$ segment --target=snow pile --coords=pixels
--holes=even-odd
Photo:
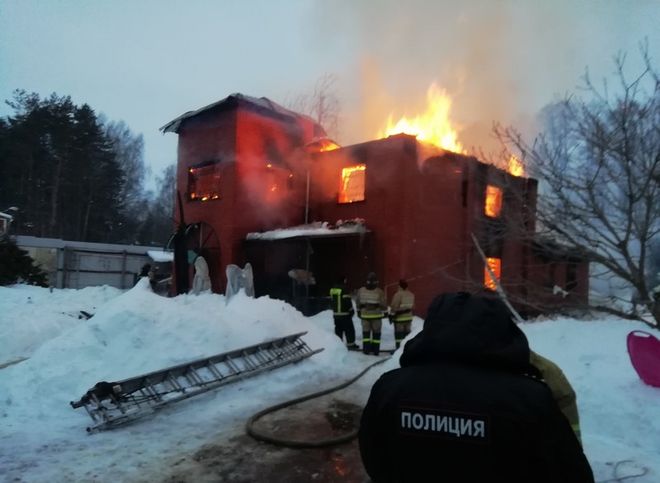
[[[16,285],[11,287],[0,287],[0,349],[0,366],[15,360],[27,357],[44,342],[57,336],[67,329],[78,325],[85,317],[81,312],[93,313],[109,300],[116,298],[122,291],[112,287],[90,287],[80,290],[67,289],[51,291],[45,288],[23,285]]]
[[[27,361],[0,369],[0,466],[11,476],[24,478],[27,467],[32,481],[84,481],[108,466],[126,462],[124,478],[132,479],[135,468],[153,465],[153,472],[164,456],[196,447],[207,438],[217,437],[217,432],[204,432],[209,425],[223,431],[235,424],[242,424],[249,415],[265,406],[264,382],[273,401],[282,400],[352,376],[356,367],[347,358],[348,352],[332,331],[317,326],[288,304],[265,297],[252,299],[239,292],[227,304],[224,296],[208,294],[163,298],[151,292],[147,279],[143,278],[134,288],[97,307],[93,318],[59,328],[57,336],[39,346]],[[83,410],[73,410],[68,402],[78,399],[99,380],[119,380],[195,359],[232,350],[266,340],[307,331],[304,340],[312,349],[325,348],[322,352],[300,363],[273,371],[245,383],[230,385],[221,391],[196,398],[197,404],[180,404],[181,413],[158,416],[141,424],[127,442],[125,432],[108,432],[89,438],[83,429],[92,422]],[[33,287],[11,287],[5,293],[18,292],[0,301],[0,311],[12,313],[13,325],[47,323],[49,312],[58,312],[64,307],[79,307],[86,291],[63,291],[52,298],[40,296],[41,290]],[[16,308],[17,300],[29,293],[32,300],[41,304],[38,318]],[[178,420],[175,431],[170,424]],[[18,352],[8,347],[8,352]]]
[[[145,278],[136,287],[124,293],[106,287],[80,290],[49,290],[22,286],[0,288],[0,323],[3,358],[30,356],[28,360],[0,369],[0,473],[2,481],[107,481],[147,481],[162,480],[173,462],[210,442],[225,440],[242,433],[246,418],[265,407],[343,382],[377,359],[347,350],[334,334],[332,317],[329,310],[309,319],[285,303],[265,297],[254,299],[239,293],[228,302],[222,295],[207,294],[163,298],[152,293]],[[611,479],[616,461],[631,460],[619,469],[619,476],[633,474],[647,466],[648,474],[633,481],[650,483],[660,480],[660,389],[644,386],[630,365],[625,345],[627,332],[646,327],[611,317],[588,321],[561,318],[522,324],[534,350],[558,362],[575,387],[578,397],[585,449],[598,481]],[[89,436],[83,430],[92,422],[83,409],[73,410],[68,401],[77,400],[98,381],[123,379],[183,362],[247,346],[269,339],[306,331],[304,339],[311,349],[325,348],[323,352],[297,363],[239,382],[171,406],[131,425]],[[398,367],[398,352],[392,358],[373,369],[349,389],[356,402],[364,403],[374,380],[384,371]],[[385,322],[383,330],[383,349],[393,347],[393,328]],[[77,319],[79,309],[95,313],[91,320]],[[411,336],[421,329],[421,319],[416,318]],[[354,319],[359,342],[359,321]]]
[[[627,334],[633,330],[650,330],[641,323],[628,322],[614,317],[604,317],[596,320],[580,321],[560,319],[522,325],[533,349],[558,363],[572,384],[577,393],[585,451],[592,465],[597,480],[612,476],[612,468],[607,462],[629,460],[654,468],[654,477],[632,481],[660,482],[660,389],[644,385],[637,375],[629,360],[626,344]],[[656,337],[660,337],[660,333],[653,331]]]

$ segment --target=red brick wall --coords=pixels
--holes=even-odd
[[[245,261],[244,242],[246,234],[303,224],[307,207],[310,221],[331,222],[362,218],[371,232],[370,245],[346,271],[354,288],[362,285],[369,269],[375,271],[390,300],[399,278],[406,278],[417,297],[416,315],[424,316],[428,305],[435,296],[443,291],[474,290],[483,283],[484,265],[470,238],[473,232],[482,242],[485,249],[491,250],[488,227],[494,225],[484,216],[485,190],[489,183],[505,190],[501,222],[512,216],[517,221],[524,214],[530,215],[529,230],[533,231],[536,188],[535,180],[513,177],[493,166],[480,163],[477,159],[429,149],[410,136],[401,135],[307,156],[302,147],[312,139],[314,124],[306,120],[285,118],[240,106],[235,109],[208,113],[187,121],[179,132],[177,184],[183,198],[186,223],[205,222],[213,226],[219,238],[221,250],[219,262],[210,267],[214,291],[222,292],[225,285],[225,266],[231,263],[243,265]],[[496,250],[502,261],[502,285],[514,296],[548,298],[547,289],[541,288],[547,277],[548,264],[534,257],[516,233],[508,232]],[[189,167],[214,159],[221,161],[221,198],[209,201],[188,201],[186,194]],[[346,204],[337,203],[342,168],[356,164],[366,164],[365,201]],[[580,265],[576,275],[578,283],[574,296],[586,297],[588,277],[586,265]],[[305,203],[308,169],[309,173],[309,206]],[[563,264],[556,272],[566,273]]]
[[[316,155],[313,163],[311,189],[313,220],[334,222],[356,218],[365,218],[367,228],[373,232],[374,255],[368,266],[378,274],[382,286],[390,297],[395,292],[398,279],[406,278],[417,297],[417,314],[423,316],[429,303],[438,294],[445,291],[476,290],[482,285],[484,278],[484,262],[474,247],[471,235],[475,233],[485,251],[492,250],[487,227],[500,224],[503,230],[507,222],[519,224],[527,205],[532,209],[536,193],[536,184],[524,178],[517,178],[471,157],[438,152],[427,158],[426,149],[409,136],[396,136]],[[494,245],[495,251],[486,255],[502,258],[501,283],[515,297],[524,297],[527,289],[527,253],[522,234],[508,230],[497,234],[502,238]],[[338,205],[337,198],[342,168],[361,163],[366,165],[365,201]],[[484,213],[486,186],[490,184],[500,187],[504,192],[502,215],[490,223]],[[351,276],[358,287],[363,281],[367,273],[355,273]],[[527,226],[533,230],[533,219]]]
[[[285,227],[303,223],[305,179],[302,146],[311,140],[313,122],[300,119],[296,121],[267,115],[248,108],[212,112],[187,120],[179,132],[177,176],[177,187],[183,199],[185,223],[206,222],[214,228],[220,241],[220,260],[217,266],[210,266],[214,292],[223,292],[225,285],[225,267],[231,263],[241,265],[245,263],[242,244],[247,233]],[[188,168],[209,160],[220,160],[221,180],[221,195],[219,199],[206,201],[189,201],[187,196]]]

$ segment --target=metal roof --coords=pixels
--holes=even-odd
[[[169,122],[160,128],[163,133],[172,132],[178,133],[181,126],[185,121],[208,111],[219,109],[234,107],[240,102],[245,103],[257,108],[288,119],[292,121],[302,118],[317,124],[311,117],[297,113],[285,108],[265,97],[258,98],[238,93],[234,93],[221,100],[208,105],[194,111],[189,111]]]

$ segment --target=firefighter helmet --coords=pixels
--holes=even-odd
[[[378,284],[378,278],[375,272],[370,272],[367,276],[367,287],[372,288],[376,287]]]

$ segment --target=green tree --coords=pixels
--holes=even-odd
[[[0,121],[0,153],[3,161],[0,165],[0,205],[18,206],[21,210],[14,226],[15,233],[77,240],[110,242],[133,241],[137,225],[130,226],[131,213],[127,208],[137,198],[144,172],[138,171],[141,160],[141,137],[134,138],[135,159],[126,162],[128,155],[121,142],[127,140],[126,130],[107,128],[89,105],[76,106],[69,97],[61,97],[54,94],[45,99],[19,90],[8,103],[14,110],[14,115]]]
[[[34,260],[29,256],[27,252],[21,249],[8,237],[3,237],[0,241],[0,286],[18,283],[23,283],[42,286],[47,286],[47,274],[34,264]]]

